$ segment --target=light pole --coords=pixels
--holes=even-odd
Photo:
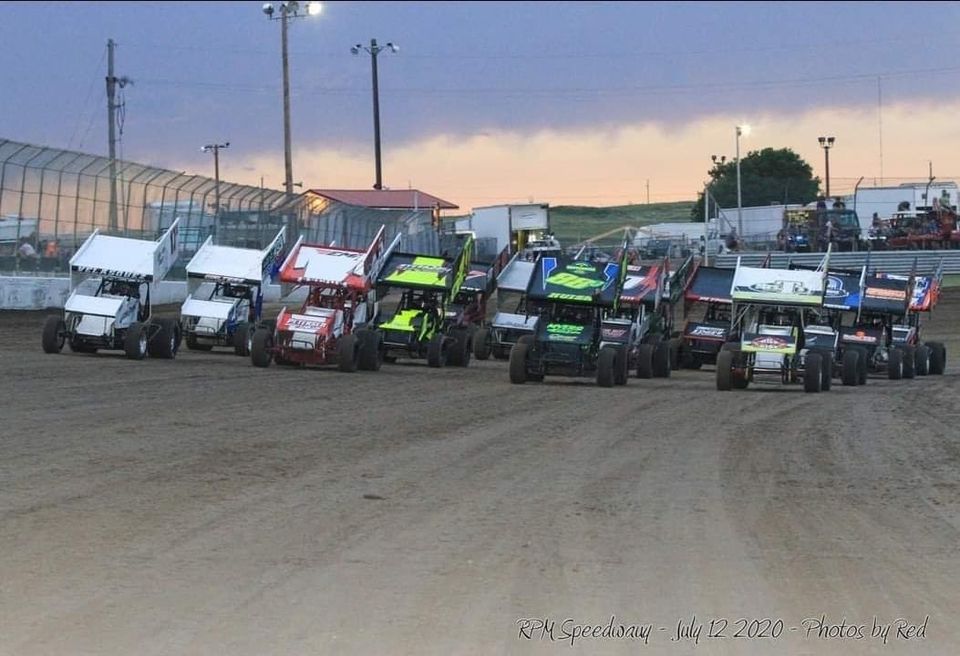
[[[740,146],[740,137],[743,135],[748,135],[750,131],[749,125],[736,125],[736,146],[737,196],[738,218],[738,242],[743,239],[742,203],[741,184]]]
[[[306,2],[302,8],[305,13],[300,13],[301,7],[300,3],[295,0],[287,0],[278,3],[276,9],[272,3],[267,3],[262,6],[262,10],[269,20],[280,20],[281,26],[282,71],[283,99],[284,143],[285,177],[285,189],[287,194],[293,194],[292,154],[291,141],[289,84],[288,45],[287,31],[289,19],[318,15],[322,10],[322,5],[318,2]]]
[[[220,212],[220,187],[219,164],[219,150],[228,148],[230,144],[228,141],[222,144],[215,143],[206,145],[200,149],[204,152],[213,152],[215,168],[215,215],[219,218]]]
[[[372,72],[373,106],[375,153],[375,180],[374,189],[382,189],[381,147],[380,138],[379,100],[378,81],[378,68],[377,63],[378,55],[382,50],[387,49],[395,53],[399,51],[399,47],[391,42],[384,45],[378,45],[376,39],[371,39],[369,47],[357,44],[351,48],[351,53],[357,55],[362,51],[368,52],[371,56]]]
[[[829,161],[829,149],[833,147],[835,142],[835,138],[831,136],[827,137],[822,136],[818,138],[819,145],[824,149],[825,155],[825,197],[830,198],[830,184]]]

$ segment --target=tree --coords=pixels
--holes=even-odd
[[[759,151],[750,151],[741,160],[741,195],[743,208],[774,204],[809,203],[817,198],[820,179],[812,176],[812,167],[789,148],[776,149],[766,148]],[[709,172],[710,178],[710,191],[712,198],[710,214],[711,218],[716,216],[715,202],[724,208],[737,207],[737,169],[735,160],[716,164]],[[692,220],[702,221],[704,213],[703,196],[702,192],[692,210]]]

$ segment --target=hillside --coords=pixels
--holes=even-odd
[[[689,221],[694,202],[689,200],[683,202],[643,204],[603,207],[567,206],[555,206],[550,208],[551,224],[557,237],[562,244],[569,245],[626,225],[639,226],[664,222],[680,222]],[[615,243],[620,236],[616,233],[608,239],[604,239],[602,243]]]

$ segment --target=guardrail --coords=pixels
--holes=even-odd
[[[847,268],[854,269],[869,264],[870,269],[894,274],[909,274],[916,263],[916,271],[921,274],[933,273],[942,261],[944,274],[960,274],[960,250],[929,250],[925,251],[870,251],[831,253],[830,268],[842,269]],[[817,266],[822,260],[824,253],[788,253],[772,252],[770,268],[787,268],[791,263],[804,266]],[[760,266],[767,255],[766,253],[728,253],[711,257],[711,264],[724,268],[735,268],[738,256],[745,266]]]

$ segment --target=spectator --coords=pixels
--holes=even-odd
[[[35,262],[37,260],[38,256],[36,251],[27,238],[23,238],[17,252],[20,258],[26,260]]]
[[[839,197],[835,197],[833,204],[833,208],[836,209],[845,209],[845,204],[843,200]]]
[[[827,209],[826,199],[822,196],[818,198],[817,202],[816,209],[820,210],[823,209],[823,210]]]
[[[59,249],[57,240],[50,240],[46,242],[44,250],[44,258],[57,258]]]

